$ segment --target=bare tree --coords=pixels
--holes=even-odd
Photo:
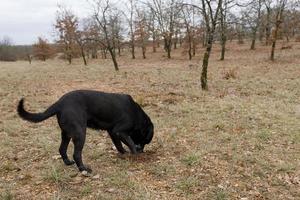
[[[195,33],[196,33],[194,21],[195,9],[192,5],[192,7],[188,6],[183,6],[182,11],[183,24],[186,30],[185,38],[185,42],[187,45],[189,60],[191,60],[194,54],[193,53],[194,42],[195,38]]]
[[[129,28],[129,34],[130,40],[129,42],[131,50],[132,59],[135,59],[135,25],[134,20],[136,16],[134,16],[135,14],[135,0],[129,0],[129,5],[126,4],[127,9],[125,9],[129,11],[129,13],[124,12],[124,16],[126,17],[126,20],[128,24]]]
[[[265,33],[266,37],[265,35],[265,44],[268,45],[270,44],[271,26],[271,18],[272,10],[271,3],[272,5],[272,0],[264,0],[264,4],[266,9],[266,18]]]
[[[201,86],[202,90],[208,90],[207,79],[207,72],[210,54],[211,53],[214,37],[216,27],[219,15],[222,8],[223,2],[222,0],[213,1],[207,0],[201,0],[201,6],[193,5],[193,7],[198,8],[201,12],[203,16],[205,22],[206,32],[206,49],[204,53],[202,65],[201,80]]]
[[[105,49],[107,49],[111,56],[114,66],[115,70],[118,71],[119,69],[116,57],[115,47],[116,49],[115,40],[115,35],[116,37],[115,29],[114,25],[116,24],[114,20],[117,19],[114,17],[119,16],[119,14],[114,7],[113,8],[109,0],[94,0],[93,3],[93,7],[94,11],[93,14],[93,18],[95,22],[95,26],[97,31],[97,36],[91,39],[98,42],[102,45],[103,45]]]
[[[287,0],[277,0],[276,3],[275,7],[275,11],[276,15],[275,16],[276,20],[275,22],[275,26],[272,32],[272,42],[271,53],[270,60],[274,61],[275,50],[277,37],[278,37],[278,32],[281,24],[283,20],[283,13],[287,3]]]
[[[113,49],[116,55],[116,50],[118,50],[118,55],[121,56],[121,50],[123,37],[122,34],[122,29],[121,14],[120,12],[116,12],[114,15],[110,16],[109,21],[110,26],[112,35]]]
[[[248,26],[251,32],[251,45],[250,49],[253,50],[255,49],[255,44],[257,36],[257,32],[260,26],[261,22],[261,16],[262,10],[263,0],[251,0],[250,2],[246,2],[249,4],[245,7],[245,9],[242,13],[242,17],[246,23],[245,26]]]
[[[207,81],[207,71],[209,60],[210,55],[212,47],[212,44],[214,37],[215,30],[220,10],[221,10],[223,3],[222,5],[222,0],[220,0],[216,1],[216,6],[215,4],[214,6],[212,1],[206,0],[202,0],[202,13],[205,21],[206,27],[207,37],[208,37],[207,41],[207,45],[203,60],[201,78],[201,86],[203,90],[208,90]]]
[[[88,58],[97,59],[98,57],[98,50],[100,49],[104,50],[104,46],[96,40],[93,40],[93,38],[97,38],[98,36],[98,30],[97,26],[95,26],[94,20],[90,18],[87,18],[83,20],[83,30],[85,30],[81,33],[84,35],[84,44]]]
[[[135,23],[136,31],[135,29],[136,40],[139,44],[142,50],[142,54],[144,59],[146,59],[146,48],[149,36],[149,31],[147,30],[148,26],[147,25],[146,14],[143,10],[137,9],[136,8],[137,18],[135,21]]]
[[[295,37],[298,32],[299,35],[300,25],[300,12],[299,10],[300,2],[295,1],[293,2],[288,3],[286,11],[284,15],[282,27],[283,36],[285,37],[287,42],[289,42],[291,37],[292,38]]]
[[[89,36],[87,32],[78,30],[75,33],[75,39],[80,49],[81,56],[83,60],[85,66],[86,64],[87,66],[87,61],[86,57],[85,48],[87,44],[87,42],[86,38]]]
[[[150,10],[151,11],[147,13],[147,28],[151,36],[152,42],[152,51],[155,52],[156,52],[157,42],[158,39],[159,41],[158,30],[155,18],[155,14]]]
[[[224,60],[225,58],[226,45],[227,39],[228,20],[228,15],[229,11],[235,4],[234,5],[234,0],[223,0],[222,5],[220,9],[220,32],[221,56],[220,60]]]
[[[153,1],[148,1],[148,5],[151,10],[154,14],[159,26],[160,31],[164,40],[164,48],[167,53],[167,57],[171,59],[171,54],[173,37],[175,32],[175,23],[177,19],[180,12],[181,6],[177,6],[180,4],[177,0],[169,0],[165,1],[159,0],[151,0]]]

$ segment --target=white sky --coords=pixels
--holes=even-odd
[[[11,38],[14,44],[31,44],[37,41],[37,36],[42,36],[52,41],[54,34],[54,30],[53,25],[55,21],[55,13],[57,9],[57,4],[63,5],[72,10],[75,14],[81,18],[86,17],[91,13],[90,4],[85,0],[0,0],[0,41],[5,35]]]

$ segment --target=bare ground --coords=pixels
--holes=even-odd
[[[219,48],[214,50],[209,66],[209,92],[202,92],[199,84],[202,49],[194,60],[190,61],[177,50],[172,60],[166,59],[161,52],[155,54],[149,53],[146,60],[141,59],[131,60],[128,55],[120,58],[120,72],[114,72],[110,60],[91,61],[87,67],[83,66],[81,60],[76,60],[72,66],[58,60],[52,60],[45,62],[34,62],[30,65],[26,62],[0,63],[0,194],[2,199],[219,199],[300,199],[300,53],[300,44],[293,44],[293,49],[277,50],[275,63],[268,61],[269,47],[260,46],[254,51],[248,50],[249,44],[240,46],[230,43],[225,61],[219,61]],[[155,125],[155,135],[152,143],[146,146],[144,154],[134,157],[130,155],[119,156],[106,133],[89,130],[83,155],[84,161],[93,168],[93,175],[86,177],[80,174],[74,166],[68,167],[63,165],[58,153],[60,141],[60,133],[55,117],[42,123],[32,124],[21,120],[16,113],[16,106],[20,97],[26,97],[26,107],[32,111],[42,111],[55,101],[63,94],[74,89],[91,89],[112,92],[129,93],[140,103],[151,117]],[[71,156],[73,146],[68,150]]]

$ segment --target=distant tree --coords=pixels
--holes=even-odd
[[[206,50],[204,54],[202,67],[201,80],[201,86],[203,90],[208,90],[207,81],[207,71],[209,60],[210,55],[212,48],[213,41],[218,18],[220,11],[222,8],[223,4],[222,0],[215,1],[215,5],[214,6],[212,1],[202,0],[202,12],[205,22],[206,26],[207,38],[208,36]]]
[[[54,50],[48,42],[47,40],[40,37],[38,37],[38,41],[33,46],[33,55],[37,58],[43,61],[47,61],[45,60],[48,59],[52,56],[54,55]]]
[[[146,16],[147,22],[147,28],[149,32],[151,40],[152,40],[152,50],[155,54],[156,50],[157,45],[158,47],[159,41],[159,37],[157,25],[155,18],[155,14],[150,10],[147,14],[147,18]]]
[[[88,43],[86,38],[89,36],[87,32],[78,30],[75,33],[75,40],[78,45],[79,46],[82,59],[83,59],[84,65],[87,65],[87,61],[86,56],[85,49],[87,45],[87,43]]]
[[[271,53],[270,60],[274,61],[275,50],[277,38],[278,37],[278,33],[281,23],[282,25],[283,19],[283,13],[287,3],[287,0],[276,0],[276,4],[274,9],[275,11],[275,25],[272,31],[272,42]]]
[[[29,64],[31,64],[33,56],[32,55],[32,46],[26,46],[25,49],[26,59],[28,60]]]
[[[96,25],[95,24],[94,19],[86,18],[83,22],[83,32],[85,40],[85,47],[87,54],[88,59],[90,57],[93,59],[97,59],[98,57],[98,50],[102,50],[103,59],[105,57],[106,59],[106,53],[104,54],[103,52],[107,51],[106,50],[104,46],[96,40],[92,39],[98,37],[98,29]]]
[[[112,6],[109,0],[94,0],[92,5],[94,10],[92,18],[94,22],[93,27],[94,25],[94,30],[96,30],[96,34],[94,36],[89,39],[92,40],[97,41],[105,50],[107,49],[111,56],[114,66],[115,70],[118,71],[119,69],[116,57],[116,51],[115,53],[116,43],[116,36],[119,31],[115,28],[118,28],[119,24],[118,25],[117,20],[120,16],[119,12],[113,7]]]
[[[111,28],[112,34],[113,47],[113,51],[119,50],[118,51],[118,55],[121,56],[122,41],[123,39],[122,31],[123,31],[122,27],[121,14],[120,12],[116,12],[114,15],[110,16],[109,20],[109,24]],[[116,52],[115,53],[116,55]]]
[[[291,37],[292,39],[293,37],[297,36],[295,35],[300,33],[300,10],[299,12],[300,0],[298,5],[296,2],[290,3],[289,2],[288,8],[285,13],[284,16],[282,26],[282,31],[283,35],[286,39],[287,42],[289,42]]]
[[[81,37],[82,36],[78,30],[78,18],[73,14],[71,10],[67,10],[65,7],[59,6],[59,9],[56,14],[56,21],[55,25],[54,25],[58,33],[59,37],[58,41],[57,42],[62,49],[70,65],[72,62],[72,58],[77,56],[79,48],[78,45],[78,41],[82,46]],[[83,53],[83,51],[80,52]]]
[[[266,9],[266,18],[265,33],[266,37],[265,35],[265,44],[268,45],[270,44],[271,28],[271,23],[272,7],[272,1],[274,0],[264,0],[264,5]]]
[[[135,37],[136,37],[136,41],[137,41],[142,50],[142,55],[145,60],[146,58],[146,48],[149,36],[149,31],[146,29],[148,28],[146,19],[146,15],[144,11],[142,10],[136,9],[137,17],[135,21],[135,25],[136,29],[134,33]]]
[[[242,18],[243,18],[245,22],[245,26],[249,27],[249,28],[251,32],[251,45],[250,49],[253,50],[255,49],[255,45],[257,36],[257,33],[261,24],[263,0],[251,0],[251,1],[246,3],[249,5],[245,6],[245,10],[242,13]]]
[[[167,53],[167,57],[171,59],[171,54],[173,38],[175,33],[176,29],[175,25],[179,17],[179,13],[181,12],[181,6],[179,6],[179,0],[169,0],[165,1],[157,0],[149,0],[147,4],[151,11],[154,15],[158,24],[158,26],[164,40],[164,48]]]
[[[235,1],[233,0],[223,0],[222,5],[220,9],[220,21],[219,25],[220,29],[220,37],[221,51],[221,55],[220,60],[224,60],[225,58],[226,45],[228,32],[228,24],[229,12],[231,8],[235,5]]]
[[[206,28],[207,41],[206,50],[204,53],[202,66],[201,79],[201,86],[202,90],[208,90],[207,79],[207,71],[210,55],[212,48],[216,27],[218,20],[219,14],[223,4],[222,0],[212,1],[205,0],[201,0],[201,7],[197,6],[201,11],[205,22]]]
[[[185,36],[184,40],[186,45],[189,58],[189,60],[191,60],[193,56],[193,45],[195,34],[195,28],[193,22],[194,16],[195,14],[194,7],[187,6],[183,6],[182,11],[183,26],[186,30],[185,32]]]
[[[127,9],[128,13],[124,12],[124,15],[126,19],[129,29],[129,38],[130,38],[129,42],[131,50],[131,53],[132,59],[135,59],[135,25],[134,21],[136,17],[135,14],[135,4],[136,4],[135,0],[129,0],[129,5],[126,4]]]
[[[10,37],[6,36],[0,41],[0,61],[16,61],[17,59],[17,58],[14,52],[14,51],[13,43]]]

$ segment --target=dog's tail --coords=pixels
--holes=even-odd
[[[25,120],[36,123],[43,121],[54,115],[58,112],[58,108],[57,104],[54,104],[48,108],[45,112],[39,113],[31,113],[25,110],[24,107],[24,98],[22,98],[19,102],[17,109],[17,111],[20,117]]]

